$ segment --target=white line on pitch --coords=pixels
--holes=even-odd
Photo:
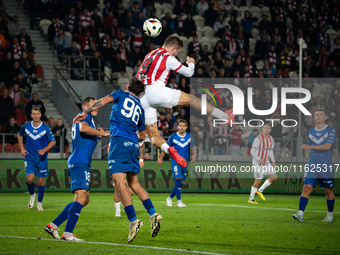
[[[179,249],[162,247],[150,246],[134,245],[122,244],[118,243],[98,242],[85,241],[80,243],[93,244],[107,245],[114,246],[120,246],[134,248],[140,248],[147,249],[160,250],[187,253],[201,254],[212,255],[226,255],[228,254],[224,254],[209,252],[191,250]],[[16,236],[12,236],[0,235],[0,238],[4,238],[23,239],[35,240],[52,241],[60,241],[62,240],[33,237]],[[61,241],[65,243],[66,243],[65,241]],[[73,243],[71,242],[67,242],[68,243]],[[72,242],[74,243],[76,243],[76,242]]]
[[[276,208],[264,207],[260,207],[255,205],[247,206],[234,205],[220,204],[213,204],[195,203],[185,203],[187,204],[203,206],[216,206],[229,207],[233,207],[251,209],[258,209],[273,210],[290,211],[298,211],[298,209],[282,208]],[[327,211],[310,210],[306,210],[309,212],[322,213],[327,213]],[[159,202],[160,203],[167,203],[164,201],[153,201],[153,203]],[[339,214],[340,212],[332,212]]]

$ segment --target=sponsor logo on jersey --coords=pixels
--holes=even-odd
[[[321,134],[322,133],[317,133],[316,136],[320,136]]]
[[[134,144],[131,142],[124,142],[124,146],[130,146]]]
[[[71,168],[75,165],[72,164],[68,164],[68,168]]]
[[[110,164],[111,163],[115,163],[115,160],[109,160],[108,163]]]
[[[38,131],[37,130],[33,130],[33,133],[37,133]]]

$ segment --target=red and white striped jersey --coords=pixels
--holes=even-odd
[[[191,77],[194,72],[194,64],[190,63],[188,67],[184,66],[173,56],[169,54],[164,48],[159,48],[152,51],[148,54],[146,56],[137,73],[136,77],[146,85],[156,85],[154,84],[165,86],[170,75],[171,71],[175,71],[187,77]]]
[[[265,138],[262,133],[261,135],[257,136],[254,141],[252,147],[251,153],[257,163],[261,159],[263,159],[265,166],[268,162],[269,164],[268,159],[270,156],[271,162],[275,162],[274,156],[273,154],[274,144],[275,142],[273,137],[269,135],[268,138]]]

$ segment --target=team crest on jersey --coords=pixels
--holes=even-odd
[[[43,136],[45,134],[41,133],[40,132],[39,136]]]
[[[327,135],[325,135],[321,138],[326,139],[327,139]]]

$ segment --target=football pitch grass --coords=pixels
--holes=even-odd
[[[113,193],[91,193],[91,200],[89,205],[83,209],[76,227],[74,233],[78,238],[85,239],[85,243],[78,243],[55,240],[44,231],[44,226],[55,218],[66,205],[73,200],[73,193],[46,193],[43,202],[44,211],[40,212],[36,210],[36,202],[33,210],[27,207],[29,195],[20,193],[0,193],[0,254],[125,254],[339,254],[340,244],[340,212],[335,202],[334,223],[322,223],[327,210],[325,197],[312,195],[304,215],[304,222],[295,222],[290,215],[297,212],[299,195],[266,195],[266,201],[262,201],[257,196],[258,205],[247,205],[248,194],[182,194],[182,200],[188,207],[180,208],[176,206],[176,198],[173,199],[173,207],[167,207],[165,200],[168,194],[149,193],[151,198],[158,213],[162,215],[163,219],[160,232],[155,238],[151,238],[149,216],[135,194],[133,198],[135,208],[138,219],[142,220],[144,225],[132,243],[127,244],[128,228],[128,221],[122,208],[122,218],[114,218]],[[59,235],[61,236],[65,227],[65,223],[60,226]]]

